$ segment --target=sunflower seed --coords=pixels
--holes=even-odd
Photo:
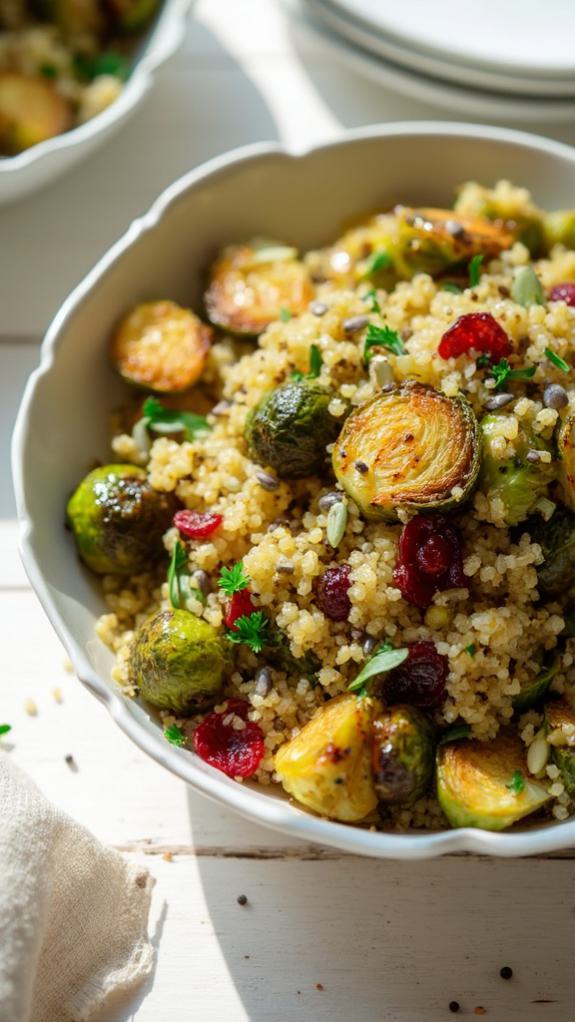
[[[370,360],[369,367],[369,375],[374,386],[381,389],[394,383],[393,372],[389,361],[387,357],[382,355],[376,355]]]
[[[529,772],[533,775],[539,774],[544,768],[548,762],[550,751],[550,747],[546,739],[545,733],[542,728],[536,735],[527,752],[527,765]]]
[[[198,569],[193,572],[192,579],[195,585],[203,595],[207,595],[212,591],[212,586],[210,577],[206,571],[202,569]]]
[[[506,406],[514,400],[515,400],[515,396],[512,393],[504,392],[496,395],[489,399],[485,403],[485,408],[489,411],[496,411]]]
[[[362,646],[362,650],[363,654],[367,657],[371,655],[377,644],[377,640],[372,636],[367,636],[364,641]]]
[[[369,317],[366,315],[358,315],[344,320],[342,324],[344,332],[349,335],[364,329],[369,324]]]
[[[545,407],[557,410],[566,406],[569,400],[567,392],[564,387],[558,384],[553,383],[546,386],[543,393],[543,402]]]
[[[318,317],[322,317],[326,314],[328,310],[328,306],[324,303],[320,301],[313,301],[309,306],[309,311],[314,315]]]
[[[332,505],[328,513],[327,519],[326,534],[328,542],[334,549],[338,547],[345,533],[348,520],[348,512],[346,504],[340,500]]]
[[[265,698],[269,693],[272,687],[270,671],[266,666],[258,671],[255,677],[255,686],[254,690],[256,694],[263,698]]]
[[[266,491],[271,492],[275,491],[279,485],[279,480],[274,476],[261,470],[255,471],[255,477],[260,484]]]
[[[342,500],[342,496],[340,492],[336,491],[330,491],[330,492],[323,494],[320,498],[318,502],[319,509],[322,511],[329,511],[333,504]]]

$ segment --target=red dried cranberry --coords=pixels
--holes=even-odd
[[[416,606],[424,609],[430,605],[436,592],[452,588],[464,587],[466,583],[463,568],[461,537],[457,529],[442,515],[429,516],[419,515],[404,526],[399,541],[398,556],[393,575],[394,584],[398,587],[406,600]]]
[[[315,589],[316,602],[320,610],[330,619],[336,621],[342,621],[347,620],[351,608],[351,604],[348,594],[348,590],[351,584],[350,575],[351,570],[349,565],[345,564],[329,568],[321,575],[317,581]]]
[[[472,313],[460,316],[455,322],[443,335],[439,345],[438,352],[443,359],[447,359],[468,353],[471,349],[489,354],[494,361],[498,361],[511,352],[512,348],[508,337],[505,331],[490,313]]]
[[[424,710],[436,710],[443,704],[448,670],[448,659],[439,653],[432,642],[422,641],[408,645],[409,654],[406,660],[386,676],[384,687],[384,697],[390,704],[405,703]]]
[[[233,593],[229,602],[224,620],[224,625],[234,631],[238,631],[235,623],[237,619],[243,616],[248,616],[253,612],[254,608],[251,594],[247,588]]]
[[[231,777],[249,777],[256,771],[264,755],[264,736],[258,724],[247,720],[249,706],[241,700],[231,699],[223,712],[214,712],[206,716],[194,731],[193,739],[194,750],[203,760]],[[235,729],[232,722],[225,723],[227,718],[232,713],[242,719],[245,723],[242,730]]]
[[[180,510],[175,513],[173,520],[173,524],[179,531],[183,537],[191,539],[199,539],[204,538],[212,534],[223,523],[223,515],[213,512],[200,512],[192,510]]]
[[[564,301],[568,306],[575,307],[575,283],[564,283],[554,286],[549,293],[549,301]]]

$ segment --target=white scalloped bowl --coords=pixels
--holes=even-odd
[[[43,345],[41,364],[29,381],[20,410],[13,441],[13,467],[21,530],[21,553],[29,578],[68,652],[80,679],[108,708],[115,721],[138,746],[194,788],[251,819],[301,839],[367,855],[413,859],[457,851],[509,856],[548,852],[575,844],[575,820],[534,825],[502,834],[465,828],[432,833],[378,833],[321,819],[288,802],[279,792],[235,783],[187,751],[169,745],[143,705],[123,697],[109,680],[112,656],[94,635],[94,623],[104,604],[96,580],[82,569],[63,525],[65,501],[93,457],[109,460],[107,413],[118,403],[123,388],[108,364],[106,350],[109,331],[126,307],[158,295],[199,307],[202,272],[213,251],[223,243],[255,235],[276,236],[305,249],[329,241],[346,221],[369,209],[399,201],[440,205],[450,202],[456,185],[470,177],[489,184],[504,176],[529,187],[542,207],[572,206],[575,187],[575,151],[553,141],[503,129],[440,123],[405,123],[354,131],[336,142],[294,155],[273,144],[251,146],[216,159],[186,175],[163,193],[146,216],[136,222],[72,293],[53,321]]]
[[[193,0],[164,0],[161,10],[148,33],[140,43],[141,52],[129,78],[116,101],[101,113],[85,123],[36,145],[13,157],[0,158],[0,205],[8,204],[42,188],[51,181],[65,173],[111,137],[135,111],[152,86],[155,72],[177,49],[185,35],[187,15]]]

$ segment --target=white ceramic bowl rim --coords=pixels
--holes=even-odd
[[[143,233],[153,230],[169,206],[194,185],[236,165],[275,153],[298,160],[310,152],[333,148],[354,140],[403,136],[434,136],[502,142],[550,154],[572,162],[575,177],[575,150],[563,144],[523,132],[489,126],[460,124],[453,122],[399,122],[347,131],[335,140],[297,153],[275,143],[255,143],[218,157],[189,172],[165,190],[143,217],[133,222],[122,238],[106,253],[65,301],[49,328],[42,345],[40,365],[29,378],[21,404],[12,441],[12,465],[20,529],[20,552],[29,580],[70,657],[79,680],[107,707],[118,726],[146,753],[196,789],[254,821],[307,842],[326,845],[357,854],[406,859],[423,859],[446,853],[463,852],[508,856],[548,853],[575,845],[575,819],[522,831],[497,833],[468,828],[422,833],[386,833],[348,826],[297,811],[288,803],[232,781],[204,763],[200,771],[193,753],[172,747],[164,738],[159,728],[149,733],[128,711],[126,699],[98,676],[82,649],[57,612],[33,550],[33,525],[28,511],[23,476],[23,458],[27,439],[29,415],[38,381],[52,369],[62,329],[89,292]]]
[[[192,0],[170,0],[158,14],[156,22],[149,31],[141,58],[136,61],[132,72],[117,99],[108,107],[90,120],[54,137],[37,144],[15,156],[0,158],[0,177],[18,173],[44,159],[47,155],[78,146],[104,131],[115,122],[121,119],[139,103],[151,85],[154,72],[175,52],[184,35],[187,13]]]

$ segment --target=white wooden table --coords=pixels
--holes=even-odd
[[[152,96],[127,129],[90,162],[40,195],[0,212],[0,439],[2,463],[0,505],[0,603],[3,667],[0,677],[0,720],[12,723],[12,756],[36,779],[49,797],[91,828],[96,835],[149,867],[157,881],[151,926],[158,952],[155,976],[130,1004],[111,1005],[99,1022],[243,1022],[285,1022],[294,1018],[324,1022],[433,1022],[451,1017],[448,1002],[458,1000],[464,1018],[480,1007],[496,1022],[566,1022],[572,1018],[575,854],[514,862],[452,857],[429,863],[405,864],[364,860],[309,848],[251,825],[200,798],[134,748],[64,666],[64,655],[27,584],[18,561],[7,460],[8,436],[23,382],[37,360],[40,337],[64,296],[94,261],[170,180],[210,155],[249,141],[280,137],[298,146],[335,133],[339,127],[390,119],[446,116],[444,112],[390,94],[362,80],[275,0],[202,0],[197,6],[184,49],[162,73]],[[506,983],[498,974],[503,965],[513,966],[514,978]],[[556,136],[575,142],[575,129],[561,129]],[[33,698],[39,714],[29,717],[23,704]],[[244,908],[236,902],[241,893],[250,899]],[[73,754],[77,773],[65,763]]]

